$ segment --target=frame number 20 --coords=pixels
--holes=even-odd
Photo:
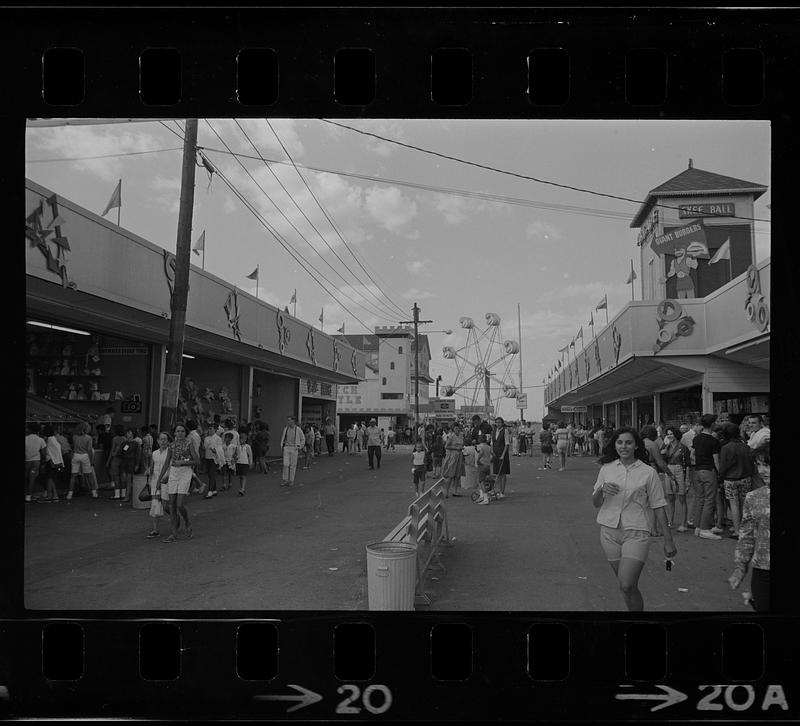
[[[386,686],[381,684],[375,684],[367,686],[362,693],[358,686],[351,684],[346,684],[336,689],[339,694],[349,694],[336,706],[336,713],[348,715],[361,713],[361,707],[349,705],[360,699],[364,709],[374,715],[379,715],[388,711],[392,703],[392,697],[390,689]]]

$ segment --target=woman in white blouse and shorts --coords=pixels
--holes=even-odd
[[[197,463],[199,459],[198,453],[192,443],[187,437],[187,430],[185,426],[179,423],[174,428],[174,441],[170,444],[168,457],[166,463],[167,469],[160,478],[161,486],[166,486],[170,500],[170,517],[172,533],[161,542],[170,543],[175,542],[180,523],[180,516],[184,520],[187,539],[191,538],[193,533],[189,520],[187,508],[184,503],[192,480],[193,468]]]
[[[666,501],[660,479],[656,471],[644,462],[646,454],[642,440],[637,432],[629,427],[622,427],[614,432],[600,459],[602,465],[593,490],[593,505],[600,508],[597,518],[600,529],[600,539],[607,558],[617,577],[628,611],[643,611],[643,599],[638,587],[638,581],[647,558],[655,518],[659,523],[664,534],[664,555],[670,561],[677,552],[667,523],[665,511]]]

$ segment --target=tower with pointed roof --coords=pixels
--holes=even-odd
[[[685,296],[702,298],[741,274],[755,261],[754,202],[768,190],[764,185],[698,169],[689,158],[688,169],[650,190],[629,226],[640,229],[637,241],[640,254],[640,275],[642,300],[653,300]],[[698,265],[690,270],[690,288],[681,295],[679,291],[677,277],[669,274],[673,269],[676,258],[686,254],[693,256]],[[731,257],[709,264],[721,247]]]

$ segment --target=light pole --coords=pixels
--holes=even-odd
[[[418,365],[419,351],[419,334],[418,327],[420,323],[431,323],[434,321],[428,320],[420,321],[419,317],[420,309],[415,302],[412,309],[413,315],[413,320],[409,321],[400,321],[400,324],[414,324],[415,358],[415,427],[419,427],[419,369]]]

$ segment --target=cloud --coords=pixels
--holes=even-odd
[[[397,187],[383,187],[373,186],[365,192],[365,206],[370,215],[380,224],[388,230],[396,233],[417,216],[418,211],[416,202],[404,196]]]
[[[357,142],[361,148],[369,152],[385,158],[396,152],[401,151],[402,147],[395,144],[372,137],[359,134],[332,124],[324,124],[327,133],[338,141],[342,141],[348,138]],[[358,129],[394,140],[409,143],[409,139],[406,135],[402,123],[394,120],[375,120],[363,119],[347,120],[341,118],[340,122]]]
[[[428,258],[423,258],[419,259],[412,259],[406,263],[406,269],[412,274],[417,276],[428,277],[432,276],[432,261]]]
[[[532,239],[537,238],[545,240],[557,240],[561,238],[561,234],[559,230],[555,225],[539,220],[534,220],[527,225],[525,229],[525,234],[528,239]]]
[[[237,208],[236,202],[231,194],[225,194],[223,196],[224,200],[223,205],[223,211],[227,214],[231,214],[235,212]]]
[[[443,215],[447,224],[456,224],[464,221],[467,217],[466,211],[467,209],[467,203],[465,198],[451,195],[437,194],[434,208]]]
[[[169,178],[161,176],[155,176],[149,183],[150,188],[159,193],[158,197],[156,197],[157,203],[171,212],[178,213],[179,209],[181,182],[181,178]]]
[[[173,137],[168,144],[148,132],[142,130],[141,124],[125,124],[73,126],[45,128],[34,128],[27,131],[26,142],[29,146],[64,158],[93,156],[168,148],[180,143]],[[72,168],[79,171],[87,171],[105,180],[115,180],[120,177],[127,157],[113,157],[70,162]],[[164,155],[154,154],[142,158],[156,158]]]
[[[424,291],[417,288],[411,288],[402,293],[402,297],[407,300],[422,300],[434,298],[434,294],[429,291]]]

